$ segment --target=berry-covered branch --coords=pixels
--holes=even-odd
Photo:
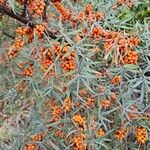
[[[0,4],[0,13],[2,13],[8,15],[10,17],[15,19],[21,23],[22,23],[29,26],[29,27],[34,28],[35,26],[35,24],[30,21],[32,20],[29,20],[23,17],[21,14],[14,12],[8,7],[3,4]],[[50,38],[55,39],[56,39],[56,36],[49,30],[45,32]]]

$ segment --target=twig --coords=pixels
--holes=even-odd
[[[46,10],[47,11],[48,2],[49,1],[45,0],[45,5],[43,14],[42,18],[44,22],[45,21],[47,20]]]
[[[15,37],[11,35],[10,35],[7,33],[3,31],[2,30],[2,34],[3,34],[11,38],[11,39],[15,39]]]
[[[26,17],[27,11],[27,6],[28,0],[25,0],[23,9],[22,16],[23,17],[27,18]]]

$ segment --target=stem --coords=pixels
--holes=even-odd
[[[3,34],[13,39],[15,39],[15,37],[11,35],[10,35],[7,33],[2,31],[2,35]]]
[[[25,17],[26,19],[27,7],[28,0],[25,0],[24,5],[23,12],[22,13],[22,17]]]

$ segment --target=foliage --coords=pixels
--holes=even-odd
[[[37,149],[42,150],[68,150],[96,150],[103,149],[110,150],[137,149],[146,150],[150,149],[150,70],[150,47],[149,16],[150,12],[149,7],[149,1],[137,0],[68,0],[64,1],[58,0],[0,0],[0,11],[1,19],[0,26],[1,30],[0,49],[0,149],[5,150],[33,150]]]

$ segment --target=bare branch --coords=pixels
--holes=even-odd
[[[3,34],[11,38],[11,39],[15,39],[15,37],[11,35],[10,35],[7,33],[3,31],[2,30],[2,34]]]

